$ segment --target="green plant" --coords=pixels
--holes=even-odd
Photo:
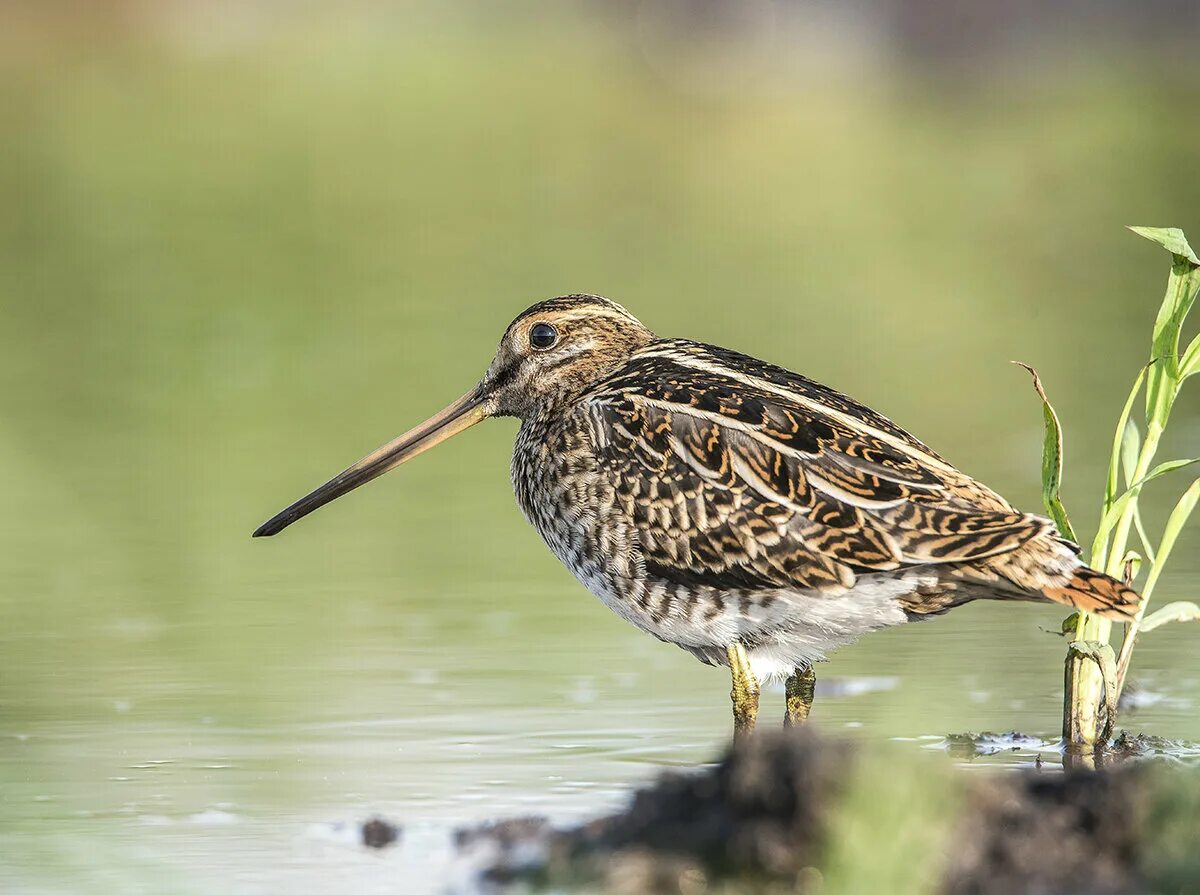
[[[1136,378],[1117,423],[1098,528],[1088,556],[1092,567],[1132,582],[1146,564],[1146,576],[1139,589],[1142,599],[1135,619],[1125,627],[1118,651],[1110,645],[1112,621],[1081,611],[1064,620],[1063,632],[1072,636],[1066,660],[1063,736],[1068,748],[1087,755],[1107,742],[1116,719],[1116,705],[1123,687],[1138,635],[1173,621],[1200,620],[1200,606],[1190,602],[1172,602],[1147,615],[1149,603],[1179,535],[1200,499],[1200,477],[1191,483],[1170,512],[1157,543],[1149,536],[1138,506],[1143,487],[1166,474],[1200,462],[1200,458],[1154,462],[1174,404],[1186,380],[1200,371],[1200,334],[1180,353],[1181,328],[1200,290],[1200,262],[1180,229],[1132,227],[1132,232],[1158,243],[1172,253],[1172,265],[1165,296],[1154,325],[1150,359]],[[1043,498],[1047,510],[1064,536],[1077,540],[1059,494],[1063,467],[1062,428],[1035,370],[1025,365],[1042,400],[1045,429],[1042,470]],[[1145,393],[1144,431],[1134,418],[1134,408],[1143,389]],[[1136,534],[1141,553],[1129,548],[1129,540]]]

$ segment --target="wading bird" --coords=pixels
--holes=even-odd
[[[956,469],[928,447],[875,411],[804,376],[736,352],[687,340],[658,337],[615,302],[589,294],[540,301],[512,321],[480,383],[440,413],[356,463],[261,526],[254,536],[272,536],[303,516],[490,416],[520,419],[510,470],[519,506],[558,558],[607,606],[642,630],[731,671],[735,734],[754,728],[761,678],[786,679],[786,724],[807,718],[815,684],[812,664],[866,632],[938,614],[975,599],[1052,601],[1128,621],[1140,598],[1123,584],[1085,566],[1047,518],[1017,511],[996,493]]]

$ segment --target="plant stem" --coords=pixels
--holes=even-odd
[[[1104,677],[1098,663],[1073,654],[1067,658],[1066,683],[1069,697],[1065,705],[1063,736],[1067,743],[1088,750],[1096,748],[1103,725],[1099,713],[1106,694]],[[1092,563],[1114,577],[1121,578],[1123,561],[1136,510],[1137,493],[1125,507],[1114,529],[1111,541],[1102,545],[1099,555],[1092,557]],[[1107,645],[1111,640],[1112,621],[1081,611],[1074,640],[1081,642],[1092,641]],[[1151,467],[1162,433],[1161,425],[1155,420],[1149,424],[1130,480],[1135,482],[1144,477]],[[1131,626],[1122,641],[1121,653],[1124,663],[1118,658],[1117,695],[1125,677],[1121,670],[1127,666],[1133,643],[1131,635],[1136,632]]]
[[[1118,695],[1122,692],[1133,648],[1149,599],[1150,592],[1148,588],[1143,591],[1143,599],[1137,610],[1135,618],[1126,628],[1122,640],[1117,660],[1117,680],[1116,684]]]
[[[1095,750],[1103,726],[1099,713],[1105,694],[1105,682],[1099,665],[1091,659],[1072,653],[1066,659],[1065,682],[1068,698],[1064,703],[1063,736],[1067,744],[1085,751]],[[1074,639],[1079,642],[1092,641],[1107,645],[1111,632],[1111,621],[1081,611]]]

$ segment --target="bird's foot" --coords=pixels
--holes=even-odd
[[[732,678],[731,700],[733,705],[734,727],[734,739],[746,736],[753,731],[757,716],[760,690],[758,681],[749,662],[748,657],[741,643],[734,642],[726,649]]]
[[[810,667],[797,668],[786,682],[786,710],[784,726],[790,728],[803,723],[807,720],[811,710],[815,692],[816,676],[814,670]]]

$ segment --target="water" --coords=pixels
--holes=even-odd
[[[322,596],[311,602],[265,584],[221,595],[195,617],[163,621],[170,609],[100,609],[81,618],[61,611],[44,629],[6,632],[2,650],[21,674],[3,679],[4,731],[0,752],[4,799],[3,874],[27,891],[327,891],[334,880],[357,891],[418,891],[442,877],[452,828],[475,820],[542,813],[564,822],[618,806],[629,787],[665,766],[692,766],[714,757],[729,729],[725,676],[626,627],[551,566],[527,578],[488,586],[479,567],[447,567],[422,597],[398,579],[366,581],[351,552],[304,589]],[[827,664],[814,718],[825,731],[871,742],[903,737],[914,749],[943,747],[937,735],[963,731],[1027,730],[1051,739],[1057,726],[1061,641],[1036,627],[1054,625],[1058,612],[1023,606],[973,606],[940,620],[872,636]],[[1192,650],[1181,632],[1146,641],[1138,672],[1169,696],[1125,718],[1134,729],[1200,740],[1195,708],[1200,691]],[[381,854],[366,853],[338,823],[355,824],[376,813],[404,825],[402,844]],[[1038,746],[1022,741],[987,762],[1029,765]],[[779,694],[765,695],[764,724],[782,713]],[[315,550],[325,519],[295,538]],[[279,557],[247,544],[239,549],[254,551],[278,569]],[[152,605],[161,595],[153,589],[141,595]],[[264,613],[255,623],[245,603]],[[1042,759],[1057,758],[1048,743]]]
[[[1164,86],[1148,78],[1113,94],[1088,75],[1008,101],[1001,83],[959,96],[782,81],[747,105],[727,106],[674,93],[644,70],[610,78],[619,47],[597,34],[590,58],[548,47],[526,53],[536,33],[479,38],[453,26],[399,52],[368,30],[340,29],[318,50],[296,29],[211,53],[59,36],[60,59],[22,48],[0,123],[0,376],[0,656],[0,887],[24,892],[423,891],[436,886],[454,826],[500,816],[543,812],[563,822],[611,808],[659,768],[711,761],[729,733],[726,675],[624,625],[559,567],[518,515],[506,480],[512,421],[484,425],[264,543],[248,536],[263,518],[471,386],[508,319],[538,297],[582,288],[611,294],[660,331],[719,341],[812,374],[875,404],[1026,509],[1038,507],[1039,408],[1013,357],[1037,363],[1068,427],[1068,504],[1089,530],[1116,411],[1140,363],[1166,271],[1164,257],[1118,230],[1127,219],[1187,225],[1200,197],[1169,175],[1194,153],[1196,121],[1173,122]],[[1062,672],[1061,610],[1027,605],[972,605],[937,620],[871,636],[822,665],[815,722],[828,733],[920,751],[941,750],[946,734],[1018,731],[1034,736],[971,766],[1054,761]],[[1134,660],[1143,695],[1124,723],[1146,733],[1200,742],[1200,670],[1194,630],[1181,624],[1148,635]],[[1156,599],[1194,598],[1200,577],[1194,532],[1180,546]],[[405,826],[399,847],[369,854],[343,829],[376,813]],[[1194,451],[1200,416],[1194,400],[1178,407],[1163,457]],[[1176,485],[1165,487],[1147,515],[1158,526]],[[782,716],[781,694],[766,694],[764,724]]]

